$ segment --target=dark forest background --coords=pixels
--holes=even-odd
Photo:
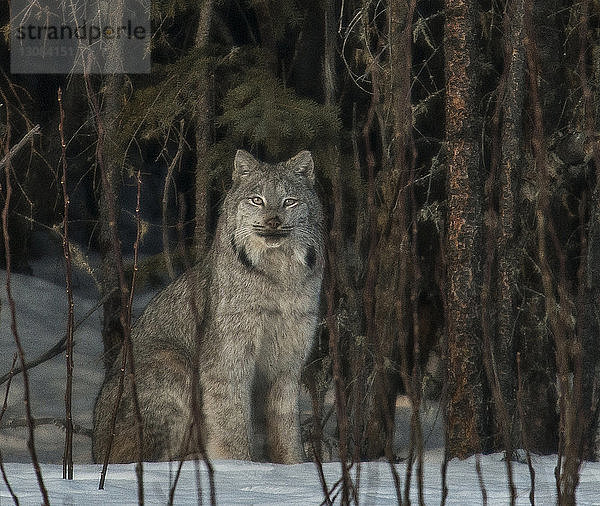
[[[220,200],[229,186],[234,152],[240,147],[267,161],[285,160],[302,149],[311,149],[316,160],[319,192],[327,209],[327,274],[322,298],[324,323],[304,378],[313,399],[312,452],[320,458],[324,391],[335,387],[340,457],[345,462],[387,457],[391,462],[396,396],[407,393],[413,406],[410,459],[420,460],[422,453],[419,408],[423,398],[437,398],[444,408],[447,458],[497,450],[560,453],[557,481],[563,503],[573,502],[580,460],[599,457],[598,419],[600,254],[600,94],[600,2],[557,0],[305,0],[155,0],[152,4],[152,73],[147,75],[10,75],[8,37],[0,39],[0,75],[1,206],[7,204],[4,248],[9,237],[11,269],[27,273],[33,234],[49,228],[60,243],[67,223],[75,267],[85,268],[84,252],[99,252],[102,262],[97,277],[104,304],[103,336],[106,363],[112,362],[123,340],[136,234],[141,235],[137,285],[163,282],[193,261],[201,262],[215,225]],[[61,157],[58,87],[62,90],[65,157]],[[136,222],[137,171],[140,175],[141,214]],[[1,25],[9,24],[8,4],[0,6]],[[442,358],[440,372],[431,367],[433,355]],[[63,160],[66,164],[66,193],[61,185]],[[69,220],[64,221],[65,195],[69,196]],[[27,135],[38,124],[39,134]]]

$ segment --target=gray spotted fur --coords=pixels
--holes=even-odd
[[[208,314],[204,334],[200,337],[198,367],[202,396],[205,436],[209,458],[262,459],[285,463],[300,462],[303,457],[300,438],[298,403],[301,369],[312,344],[318,320],[319,296],[323,271],[322,209],[314,188],[314,169],[312,155],[305,150],[286,162],[275,164],[261,163],[242,150],[235,157],[232,188],[225,198],[214,241],[205,264],[193,267],[159,293],[149,304],[132,329],[136,382],[143,423],[143,460],[169,460],[193,453],[184,445],[191,427],[191,391],[195,358],[196,315]],[[104,383],[94,408],[93,457],[98,463],[104,459],[118,387],[121,359],[119,355]],[[130,379],[126,376],[124,393],[119,408],[110,461],[131,462],[137,459],[137,438]],[[196,310],[190,302],[194,297]]]

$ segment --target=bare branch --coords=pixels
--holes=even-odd
[[[487,492],[484,481],[482,472],[481,463],[481,454],[477,453],[476,456],[476,471],[479,485],[482,496],[482,504],[485,506],[488,504],[487,497]]]
[[[167,222],[167,214],[169,190],[173,174],[174,169],[183,154],[184,138],[184,122],[183,118],[180,122],[179,138],[178,149],[167,169],[164,185],[162,201],[162,231],[163,253],[168,273],[171,280],[175,278],[170,250],[169,238]]]
[[[9,393],[12,380],[12,374],[15,368],[16,363],[18,356],[16,352],[13,357],[13,360],[11,368],[9,372],[10,378],[6,387],[4,401],[2,407],[0,411],[0,424],[7,409]]]
[[[3,464],[2,454],[0,450],[0,471],[2,475],[5,484],[10,493],[16,506],[20,505],[18,499],[11,486]],[[2,408],[0,411],[0,424],[7,407],[11,381],[9,381],[6,388],[4,400]],[[12,364],[11,368],[11,372],[14,370],[17,359],[17,354],[15,353]]]
[[[19,502],[18,498],[12,488],[8,479],[8,477],[5,470],[1,450],[0,453],[0,469],[1,475],[2,473],[3,480],[11,496],[15,505],[19,506]]]
[[[25,364],[25,370],[31,369],[51,359],[64,352],[66,348],[67,335],[65,334],[54,346],[44,353],[33,360],[29,361]],[[96,311],[100,308],[112,293],[107,293],[104,297],[97,302],[95,306],[88,311],[81,320],[76,323],[73,328],[73,333]],[[15,368],[4,375],[0,376],[0,385],[8,381],[14,376],[24,371],[20,365]]]
[[[34,427],[37,427],[47,425],[52,425],[66,429],[67,427],[67,420],[65,419],[50,417],[41,417],[39,418],[32,419]],[[7,421],[0,426],[4,429],[9,428],[21,428],[27,426],[27,419],[13,419]],[[82,435],[91,438],[93,432],[91,429],[75,423],[72,423],[73,433]]]
[[[0,170],[4,168],[5,166],[16,153],[22,149],[25,144],[29,141],[29,139],[35,135],[40,134],[40,125],[38,124],[28,131],[18,143],[10,149],[9,153],[3,157],[0,161]]]
[[[4,166],[5,172],[5,201],[2,213],[2,227],[4,239],[5,258],[6,266],[6,287],[7,297],[10,309],[11,323],[11,329],[17,349],[22,368],[25,368],[25,356],[17,328],[16,311],[16,305],[12,294],[11,283],[11,263],[10,240],[8,229],[8,217],[10,206],[12,192],[11,175],[11,159],[9,146],[10,138],[10,123],[8,115],[7,117],[7,134],[4,148],[6,153]],[[28,422],[29,436],[27,445],[29,450],[36,475],[37,480],[44,504],[49,505],[48,493],[44,484],[35,446],[34,433],[32,418],[29,378],[26,369],[23,373],[24,397],[25,410]]]
[[[93,89],[89,74],[83,74],[88,97],[96,123],[98,136],[96,150],[96,157],[100,170],[102,189],[105,199],[108,223],[107,223],[111,253],[116,262],[116,267],[120,292],[120,304],[119,319],[123,334],[122,359],[119,381],[119,387],[111,423],[111,429],[100,478],[99,489],[103,489],[110,457],[118,411],[123,392],[126,368],[128,370],[131,380],[132,397],[134,402],[134,409],[137,427],[138,449],[138,457],[136,467],[136,472],[138,488],[138,501],[141,506],[144,502],[143,471],[143,429],[135,379],[135,370],[132,350],[129,300],[127,296],[128,290],[125,278],[117,226],[116,197],[112,179],[104,155],[104,143],[106,132],[102,114],[102,110],[96,93]],[[117,86],[113,80],[112,87]],[[138,194],[138,208],[139,206],[139,192]],[[140,232],[138,225],[138,237]]]
[[[64,135],[64,112],[62,102],[62,90],[59,86],[58,93],[59,115],[59,130],[61,145],[61,155],[62,171],[61,184],[63,192],[64,209],[63,218],[63,252],[65,260],[65,278],[68,308],[66,339],[66,368],[65,409],[66,426],[65,445],[63,459],[63,479],[73,479],[73,434],[72,403],[73,365],[73,341],[74,309],[72,289],[72,268],[69,242],[68,225],[69,197],[67,189],[67,176],[66,145]]]

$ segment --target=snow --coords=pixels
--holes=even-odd
[[[302,505],[319,504],[324,500],[315,464],[283,465],[235,461],[213,461],[217,500],[218,504]],[[134,465],[110,465],[104,490],[97,490],[101,465],[75,465],[74,481],[62,480],[62,467],[54,464],[42,464],[42,473],[52,504],[137,504],[137,485]],[[381,505],[396,504],[396,494],[389,466],[386,462],[361,463],[361,477],[359,491],[360,504]],[[475,467],[475,457],[462,461],[454,460],[449,463],[447,476],[449,492],[447,499],[449,505],[477,505],[482,503],[482,495]],[[144,485],[146,504],[166,504],[178,463],[145,463],[144,468]],[[488,504],[500,505],[509,503],[505,464],[500,454],[481,456],[481,466]],[[39,504],[41,499],[32,465],[11,462],[5,465],[10,483],[22,504]],[[533,456],[536,473],[536,503],[542,505],[555,504],[554,466],[557,460],[552,456]],[[440,504],[442,451],[428,451],[425,456],[424,475],[424,504]],[[599,489],[600,466],[596,463],[583,465],[577,503],[581,505],[600,505]],[[194,462],[185,462],[176,490],[174,504],[190,504],[197,502],[197,487]],[[517,504],[529,504],[530,477],[526,464],[514,463]],[[340,463],[324,463],[324,474],[330,487],[340,478]],[[205,466],[201,466],[200,473],[204,504],[208,502],[208,477]],[[10,496],[4,484],[0,482],[0,504],[10,504]],[[405,464],[396,464],[401,481],[405,482]],[[417,486],[411,486],[411,501],[418,502]]]
[[[76,434],[74,441],[74,481],[63,480],[61,462],[65,432],[58,421],[64,417],[65,360],[62,354],[30,371],[33,417],[49,422],[36,427],[36,443],[43,476],[52,504],[138,504],[135,465],[109,465],[105,489],[98,490],[100,466],[91,463],[91,443],[88,433]],[[213,465],[218,504],[299,504],[320,504],[324,499],[315,463],[305,463],[291,466],[237,461],[214,461]],[[17,309],[17,328],[29,360],[52,346],[62,337],[66,324],[66,297],[60,257],[35,264],[33,276],[12,274],[12,287]],[[22,376],[18,376],[12,382],[7,409],[0,426],[0,448],[9,482],[22,504],[40,504],[41,496],[26,446],[27,432],[26,427],[13,427],[24,420]],[[87,429],[91,428],[93,403],[102,381],[102,346],[100,340],[100,314],[98,310],[75,333],[74,422]],[[426,440],[423,493],[425,504],[440,504],[442,490],[443,440],[439,408],[429,402],[422,412]],[[448,464],[447,477],[448,490],[447,505],[482,504],[482,492],[476,470],[476,457],[461,461],[454,459]],[[381,505],[397,503],[393,479],[387,462],[360,463],[359,499],[361,504]],[[509,504],[506,466],[501,453],[479,457],[488,505]],[[144,468],[145,499],[148,504],[166,504],[178,463],[145,463]],[[535,488],[536,504],[556,504],[555,474],[556,456],[531,455],[536,472]],[[600,505],[600,463],[586,462],[582,467],[578,492],[578,505]],[[10,314],[5,292],[2,288],[0,319],[0,375],[9,371],[15,347],[10,327]],[[197,502],[196,468],[194,462],[185,462],[176,490],[175,504],[188,504]],[[93,287],[83,274],[75,277],[75,321],[79,320],[97,302]],[[530,478],[527,465],[517,461],[513,465],[518,504],[529,504]],[[396,452],[406,456],[410,410],[406,404],[399,404]],[[328,487],[332,488],[341,476],[340,462],[325,462],[323,468]],[[204,502],[208,501],[208,474],[204,465],[200,465],[199,473]],[[0,506],[13,503],[4,481],[0,478]],[[403,487],[406,480],[406,462],[395,464]],[[419,501],[414,468],[410,500]],[[138,298],[138,312],[150,297],[149,293]],[[5,392],[5,384],[0,387],[1,403]],[[5,274],[0,273],[0,286],[4,286]],[[351,473],[356,479],[356,467]]]

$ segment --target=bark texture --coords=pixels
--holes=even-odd
[[[209,197],[210,176],[207,158],[212,139],[212,123],[214,115],[212,104],[213,96],[213,78],[209,69],[205,68],[203,72],[200,96],[198,100],[195,115],[196,164],[195,201],[196,205],[195,216],[195,235],[194,239],[196,250],[196,255],[199,260],[208,248]],[[213,0],[204,0],[200,11],[195,42],[196,49],[205,50],[208,46],[214,4]]]
[[[468,0],[446,0],[446,17],[444,38],[446,77],[446,139],[448,154],[448,224],[446,244],[448,304],[447,327],[447,381],[446,442],[448,455],[464,458],[483,449],[482,438],[486,424],[485,387],[482,369],[481,314],[480,294],[482,277],[482,216],[480,162],[480,142],[481,120],[478,112],[480,92],[478,82],[479,70],[476,20],[478,15],[476,2]]]
[[[518,285],[517,241],[518,233],[515,212],[518,195],[516,181],[520,180],[523,161],[522,157],[523,135],[522,121],[525,87],[525,55],[523,42],[524,34],[524,0],[514,0],[509,3],[505,17],[505,68],[504,95],[502,99],[503,118],[501,137],[501,147],[499,181],[499,207],[500,227],[498,241],[498,317],[497,344],[495,348],[500,388],[506,407],[508,420],[505,420],[512,437],[516,429],[516,379],[517,375],[514,337],[515,327],[515,290]]]
[[[123,80],[122,75],[116,74],[107,77],[104,87],[102,110],[98,121],[103,125],[99,128],[98,149],[100,154],[98,160],[102,160],[100,170],[105,171],[106,177],[101,180],[99,202],[99,244],[101,256],[101,290],[103,296],[109,295],[103,305],[103,315],[102,336],[104,348],[104,357],[105,372],[110,369],[120,350],[124,339],[124,331],[122,321],[122,316],[125,310],[122,306],[122,297],[118,265],[122,261],[113,245],[113,230],[117,225],[114,220],[118,220],[120,206],[117,204],[121,186],[121,170],[116,156],[111,156],[114,152],[114,146],[119,129],[118,124],[118,119],[121,108],[121,104]]]

